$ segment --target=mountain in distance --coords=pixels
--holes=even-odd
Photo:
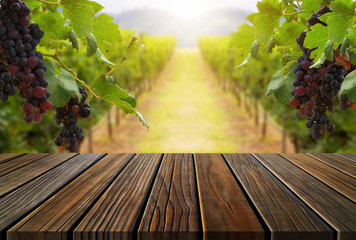
[[[146,8],[142,8],[133,10],[114,15],[114,21],[119,25],[121,29],[132,29],[140,33],[144,33],[151,36],[158,36],[173,35],[177,37],[178,45],[180,47],[197,47],[198,36],[224,36],[236,31],[238,26],[248,21],[244,19],[251,13],[239,9],[227,8],[206,12],[197,18],[189,20],[182,19],[170,13],[161,10]]]

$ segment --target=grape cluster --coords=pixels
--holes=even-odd
[[[14,88],[19,89],[19,95],[27,100],[23,106],[22,109],[25,114],[24,119],[25,123],[37,122],[41,121],[43,114],[52,108],[52,103],[48,100],[50,93],[47,89],[48,83],[44,78],[44,74],[47,68],[43,63],[43,57],[41,53],[36,51],[36,47],[39,43],[44,34],[37,24],[29,24],[29,16],[31,11],[27,4],[19,0],[1,0],[0,19],[0,61],[7,65],[7,71],[16,79],[8,83]]]
[[[55,144],[58,146],[60,151],[64,151],[66,149],[71,152],[77,152],[79,147],[78,148],[78,143],[82,142],[84,138],[83,129],[77,125],[77,119],[86,118],[90,117],[90,105],[85,102],[88,96],[86,92],[84,87],[80,86],[79,89],[82,98],[80,102],[77,97],[72,97],[66,105],[62,107],[55,108],[56,112],[56,124],[58,125],[62,124],[64,125],[58,136],[55,140]]]
[[[306,117],[307,119],[306,127],[312,129],[312,137],[316,140],[324,136],[325,131],[332,133],[335,131],[335,126],[331,121],[326,112],[335,112],[334,102],[337,98],[347,70],[342,66],[333,65],[331,61],[327,60],[320,68],[312,69],[309,67],[313,65],[313,59],[311,59],[311,52],[316,49],[308,49],[304,47],[304,43],[306,36],[306,32],[303,32],[297,40],[297,42],[304,54],[298,60],[298,65],[295,69],[296,79],[293,83],[294,89],[291,93],[293,97],[290,101],[291,106],[299,110],[298,114],[301,117]],[[312,15],[308,22],[310,26],[317,24],[321,24],[326,25],[318,18],[327,12],[331,12],[329,8],[323,6],[317,13]],[[347,96],[343,96],[343,100],[347,101]]]
[[[7,70],[7,66],[2,63],[0,63],[0,101],[5,102],[7,101],[9,96],[11,96],[15,95],[17,91],[16,88],[14,88],[13,84],[15,80],[15,77],[9,74]]]

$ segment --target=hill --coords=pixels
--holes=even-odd
[[[246,22],[245,17],[249,15],[250,13],[236,9],[221,9],[204,13],[197,18],[189,20],[182,19],[166,12],[160,10],[144,8],[133,10],[116,15],[114,15],[115,21],[123,29],[133,29],[140,33],[144,33],[148,35],[173,35],[177,36],[178,43],[179,47],[196,47],[198,37],[202,35],[211,35],[213,36],[226,35],[235,31],[238,26]]]

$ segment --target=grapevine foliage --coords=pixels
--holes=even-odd
[[[65,0],[58,1],[52,0],[45,1],[31,0],[24,2],[20,0],[1,0],[0,23],[0,100],[6,102],[10,96],[16,95],[18,89],[20,97],[27,99],[21,108],[25,114],[24,121],[28,123],[41,121],[42,115],[54,106],[57,112],[57,123],[63,123],[64,127],[56,140],[56,144],[62,150],[66,149],[72,152],[78,151],[78,143],[83,140],[82,129],[76,126],[76,117],[87,118],[90,113],[90,106],[85,101],[95,98],[113,104],[128,114],[135,114],[147,128],[147,123],[135,109],[136,105],[136,99],[123,89],[118,86],[112,74],[124,63],[143,47],[134,36],[132,40],[121,59],[117,59],[117,54],[114,50],[116,45],[122,40],[119,27],[113,22],[113,18],[106,14],[99,12],[104,8],[94,1],[84,0],[69,1]],[[88,80],[80,79],[75,71],[67,66],[64,60],[67,56],[61,56],[64,48],[74,48],[77,52],[86,45],[87,57],[95,56],[99,64],[105,64],[100,77]],[[41,42],[41,52],[36,50]],[[70,135],[63,129],[69,129]],[[64,107],[65,111],[60,111]]]
[[[236,36],[254,36],[248,38],[249,48],[245,46],[246,40],[241,43],[244,47],[238,48],[239,60],[240,65],[236,68],[241,68],[255,61],[265,60],[272,52],[281,53],[282,57],[283,69],[273,76],[265,95],[273,95],[281,102],[290,102],[291,106],[298,109],[299,116],[308,118],[306,127],[312,128],[312,135],[313,139],[319,139],[323,136],[325,131],[332,133],[336,130],[326,112],[335,112],[334,101],[340,100],[340,108],[346,110],[352,106],[352,102],[356,104],[356,80],[355,76],[356,54],[356,3],[351,0],[317,0],[291,1],[263,0],[257,3],[258,12],[246,17],[254,26],[241,25]],[[239,44],[238,37],[235,44]],[[291,100],[289,93],[293,96]]]

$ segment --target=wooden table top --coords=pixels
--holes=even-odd
[[[0,239],[164,239],[219,239],[261,239],[314,240],[325,239],[356,240],[356,154],[0,154]]]

